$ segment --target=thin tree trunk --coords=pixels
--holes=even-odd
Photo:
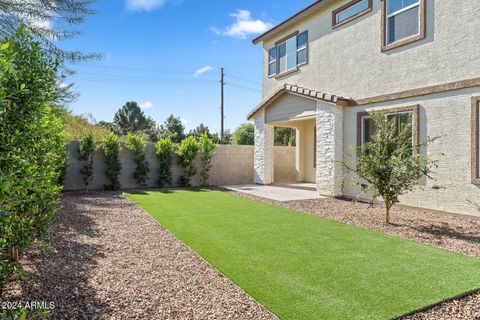
[[[386,223],[389,224],[390,224],[390,211],[391,207],[387,205],[386,208]]]
[[[10,250],[10,260],[13,262],[18,262],[20,258],[20,254],[18,249],[17,248],[13,248],[11,249]]]

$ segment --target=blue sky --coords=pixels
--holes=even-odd
[[[189,130],[201,123],[207,124],[212,132],[218,132],[220,125],[219,107],[220,103],[219,67],[224,67],[226,75],[226,127],[232,129],[246,121],[245,116],[261,99],[261,76],[262,72],[261,47],[252,45],[251,41],[258,33],[288,17],[309,4],[313,0],[299,0],[293,1],[279,0],[269,1],[247,0],[243,1],[227,0],[203,1],[193,0],[100,0],[95,6],[99,13],[89,17],[82,27],[83,34],[65,46],[88,52],[97,52],[104,55],[104,59],[74,66],[77,73],[71,80],[75,83],[75,88],[80,94],[80,98],[69,106],[75,114],[90,113],[98,120],[111,121],[116,110],[127,101],[136,101],[142,105],[146,114],[152,117],[160,124],[171,114],[181,117]]]

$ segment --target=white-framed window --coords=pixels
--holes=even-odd
[[[305,31],[276,44],[276,46],[268,50],[268,76],[271,77],[288,71],[300,66],[308,63],[308,32]]]
[[[417,36],[420,34],[421,23],[420,0],[386,0],[386,44],[389,45],[393,44],[402,40]]]
[[[335,25],[347,20],[366,11],[370,9],[370,4],[369,0],[362,0],[357,2],[356,2],[349,6],[337,12],[335,12]]]
[[[397,127],[397,131],[399,134],[404,127],[410,128],[409,132],[411,133],[410,137],[413,146],[413,136],[414,132],[413,119],[414,111],[406,111],[404,112],[392,113],[384,115],[390,120],[395,119]],[[363,116],[361,120],[361,144],[367,143],[371,141],[372,137],[376,134],[377,129],[376,129],[374,121],[371,116]]]

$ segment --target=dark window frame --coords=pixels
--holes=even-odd
[[[337,15],[343,11],[344,11],[356,5],[365,0],[353,0],[353,1],[349,2],[346,4],[336,9],[332,12],[332,28],[334,29],[341,26],[346,24],[372,11],[372,0],[367,0],[365,1],[368,1],[368,8],[346,19],[339,22],[337,22]]]
[[[387,1],[391,0],[382,0],[381,37],[382,37],[381,44],[382,42],[381,51],[384,52],[398,48],[418,41],[422,40],[426,38],[426,0],[419,0],[419,34],[405,38],[401,40],[388,44],[387,40],[388,28],[387,24],[388,22],[387,15],[388,17],[387,8]]]
[[[480,138],[479,131],[480,100],[480,96],[476,96],[471,98],[471,183],[475,185],[480,185],[480,175],[479,150],[480,152],[479,143],[480,145],[479,138]]]

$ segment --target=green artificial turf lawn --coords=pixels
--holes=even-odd
[[[158,222],[281,319],[389,319],[480,287],[480,260],[376,232],[234,196],[230,194],[213,190],[130,193],[129,197],[154,217]]]

